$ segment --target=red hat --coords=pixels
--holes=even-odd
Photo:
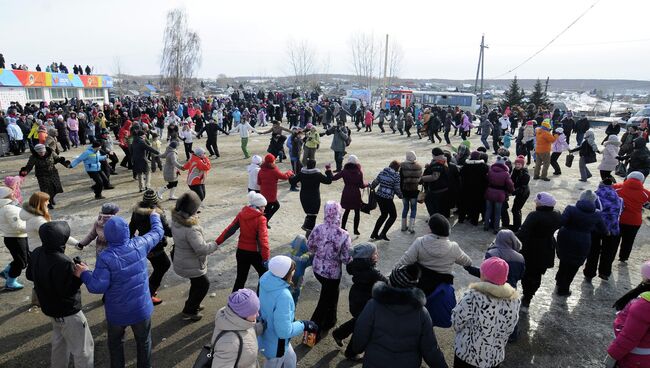
[[[264,158],[264,162],[267,163],[271,164],[275,162],[276,157],[272,154],[268,153]]]
[[[519,155],[515,160],[515,164],[519,163],[520,164],[523,166],[525,166],[525,157],[523,155]]]

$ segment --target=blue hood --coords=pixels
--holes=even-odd
[[[260,283],[259,287],[260,289],[260,293],[263,291],[272,292],[283,289],[288,289],[289,285],[286,281],[274,275],[270,271],[266,271],[260,279]]]
[[[596,210],[595,202],[588,201],[584,200],[581,200],[577,201],[576,206],[577,208],[584,212],[591,213],[595,212]]]
[[[128,223],[121,217],[117,216],[113,216],[110,220],[108,220],[104,226],[104,231],[105,237],[109,246],[120,246],[124,245],[129,241],[130,237],[130,232]]]

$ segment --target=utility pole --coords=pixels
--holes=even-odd
[[[381,104],[380,109],[384,109],[385,104],[385,100],[387,89],[387,75],[388,53],[388,48],[389,36],[390,35],[386,34],[385,46],[384,65],[384,73],[383,80],[384,78],[381,99]]]
[[[481,40],[480,50],[475,82],[474,89],[475,94],[477,90],[479,75],[480,71],[480,96],[478,100],[480,108],[484,107],[483,106],[484,82],[484,49],[489,48],[484,42],[484,35],[483,33]]]

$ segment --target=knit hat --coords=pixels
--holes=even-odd
[[[258,155],[253,155],[251,159],[251,163],[258,166],[261,165],[262,161],[262,158]]]
[[[530,120],[526,122],[526,126],[527,125],[531,126],[534,125],[535,121],[534,120]]]
[[[306,130],[310,130],[315,127],[314,126],[312,123],[311,123],[309,123],[305,126]]]
[[[276,158],[275,157],[273,154],[268,153],[264,158],[264,163],[270,164],[274,163]]]
[[[626,180],[629,179],[635,179],[643,183],[645,179],[645,177],[642,172],[637,171],[633,171],[627,175]]]
[[[430,229],[433,234],[439,236],[444,237],[448,237],[450,233],[450,226],[449,222],[446,217],[440,214],[433,214],[428,220],[428,224]]]
[[[483,261],[480,267],[480,272],[484,280],[493,284],[502,285],[506,283],[509,271],[509,267],[506,261],[498,257],[492,257]]]
[[[542,122],[541,127],[547,130],[549,130],[551,129],[551,125],[550,120],[546,119]]]
[[[555,198],[552,194],[545,192],[541,192],[536,195],[536,196],[534,200],[537,206],[548,207],[554,207],[556,203],[556,199]]]
[[[282,278],[286,277],[291,267],[293,261],[288,256],[281,255],[273,257],[269,260],[268,267],[270,272],[277,277]]]
[[[650,260],[647,260],[641,267],[641,274],[643,279],[646,280],[650,280]]]
[[[256,191],[250,191],[248,194],[248,198],[250,205],[254,206],[255,207],[262,207],[267,205],[267,201],[263,195],[255,192]]]
[[[100,148],[102,145],[102,143],[98,140],[97,140],[92,143],[92,148]]]
[[[119,212],[119,208],[117,204],[111,202],[107,202],[102,205],[101,210],[101,214],[110,215],[114,215],[118,213]]]
[[[431,152],[432,156],[442,156],[444,155],[444,151],[440,148],[438,147],[434,147]]]
[[[188,218],[194,215],[198,210],[201,204],[201,199],[195,192],[191,191],[182,194],[177,200],[175,206],[175,210],[181,217]]]
[[[496,159],[495,164],[500,164],[505,165],[506,163],[505,158],[501,156],[497,155],[499,156],[496,156]]]
[[[398,266],[394,269],[389,276],[389,282],[391,286],[398,288],[409,288],[416,287],[420,277],[421,273],[419,266],[415,264],[407,265]]]
[[[350,163],[355,164],[359,164],[359,161],[357,156],[355,155],[350,155],[347,162]]]
[[[203,157],[205,155],[205,151],[204,149],[200,147],[197,147],[193,149],[193,151],[196,156]]]
[[[35,152],[39,153],[47,151],[46,150],[46,146],[42,144],[38,144],[34,146],[34,148]]]
[[[6,198],[10,195],[13,194],[13,190],[9,188],[4,186],[0,186],[0,198]]]
[[[363,259],[367,259],[371,258],[373,254],[378,250],[375,244],[370,242],[366,242],[355,245],[352,250],[352,258]]]
[[[582,192],[579,197],[579,200],[584,201],[586,201],[590,203],[594,203],[597,199],[598,198],[595,193],[591,190],[586,190]]]
[[[406,152],[406,161],[411,162],[415,162],[417,159],[417,157],[414,151],[410,151]]]
[[[556,128],[555,131],[557,134],[562,134],[564,133],[564,129],[560,127],[558,128]]]
[[[518,155],[514,162],[516,164],[521,164],[523,166],[525,166],[525,157],[522,155]]]
[[[178,147],[178,142],[174,140],[172,140],[171,142],[170,140],[169,147],[174,148],[174,149]]]
[[[228,299],[228,307],[236,314],[240,317],[245,318],[256,315],[259,311],[260,306],[260,302],[258,296],[252,290],[244,288],[236,291],[231,294]]]
[[[478,151],[472,151],[470,155],[470,159],[473,160],[479,160],[481,155],[482,154]]]
[[[514,250],[519,252],[522,246],[521,242],[514,233],[514,232],[508,229],[501,229],[497,234],[495,238],[494,244],[497,246],[506,247]]]
[[[144,193],[142,202],[146,205],[150,205],[148,206],[154,205],[158,203],[158,197],[156,193],[152,189],[147,189]]]

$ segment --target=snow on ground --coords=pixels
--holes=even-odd
[[[505,368],[537,367],[562,367],[583,368],[598,367],[613,336],[611,325],[614,318],[612,302],[640,281],[638,269],[643,260],[650,258],[648,247],[649,232],[646,221],[639,234],[628,266],[614,264],[613,277],[608,282],[594,279],[593,284],[584,283],[580,271],[573,284],[573,295],[566,299],[553,296],[555,268],[548,271],[527,315],[521,314],[519,342],[508,344]],[[204,300],[204,319],[196,323],[183,322],[179,316],[189,288],[189,282],[168,271],[158,294],[165,302],[156,308],[152,319],[153,361],[155,367],[191,367],[200,348],[211,336],[215,312],[224,305],[235,278],[235,253],[236,237],[209,258],[210,295]],[[29,307],[31,284],[21,291],[0,294],[0,367],[41,367],[49,365],[51,323],[38,309]],[[207,197],[200,216],[207,240],[215,239],[245,203],[247,178],[238,138],[219,136],[222,158],[215,160],[207,182]],[[349,152],[359,156],[368,181],[393,159],[403,160],[405,151],[414,150],[422,163],[429,162],[432,145],[423,140],[379,133],[376,128],[372,133],[355,133]],[[103,201],[92,200],[91,183],[81,168],[71,170],[59,168],[66,193],[57,196],[58,208],[52,212],[54,218],[70,221],[74,237],[83,237],[90,228]],[[282,206],[271,222],[270,239],[273,255],[285,253],[292,238],[300,232],[303,215],[297,193],[289,192],[287,183],[282,183],[278,192]],[[596,189],[597,165],[590,165],[595,177],[585,184],[578,181],[578,170],[575,164],[573,168],[563,168],[563,175],[549,182],[531,181],[531,197],[540,191],[550,191],[557,197],[559,209],[575,201],[582,189]],[[386,275],[414,239],[427,231],[425,206],[420,205],[418,211],[415,234],[401,233],[396,222],[388,235],[392,242],[379,242],[380,258],[379,267]],[[344,360],[341,349],[328,336],[312,349],[299,345],[299,339],[294,340],[300,367],[346,367],[359,366]],[[89,294],[83,287],[82,299],[95,341],[95,360],[98,367],[108,366],[104,313],[98,296]],[[451,235],[478,265],[494,236],[466,223],[454,225]],[[112,179],[117,189],[104,192],[108,199],[117,202],[121,208],[120,215],[128,219],[133,205],[140,199],[136,183],[123,168]],[[320,286],[308,270],[302,297],[297,307],[297,319],[308,319],[314,309]],[[449,363],[453,360],[453,332],[449,329],[435,329],[439,343]],[[27,155],[0,159],[0,174],[13,176],[27,160]],[[351,281],[347,274],[342,281],[339,305],[339,324],[349,319],[347,297]],[[459,298],[474,279],[459,266],[454,269],[456,294]],[[378,214],[375,210],[371,215],[361,214],[361,236],[354,239],[353,244],[367,240]],[[323,137],[317,159],[321,168],[333,159],[329,137]],[[322,187],[322,200],[340,199],[342,182]],[[253,136],[249,145],[253,153],[264,154],[269,136]],[[91,246],[82,251],[67,249],[71,257],[79,255],[93,267],[95,249]],[[126,356],[129,367],[135,365],[135,347],[130,331],[127,335]],[[31,173],[24,186],[25,194],[37,190],[36,178]],[[0,247],[0,266],[9,262],[10,256],[5,247]],[[160,172],[152,177],[152,186],[158,187],[163,184]],[[247,286],[254,288],[258,278],[251,272]],[[534,208],[531,200],[524,208],[524,215]],[[174,204],[165,200],[163,206],[169,210]],[[179,193],[188,188],[181,181]],[[401,202],[396,201],[398,215],[402,207]],[[195,140],[195,145],[204,145],[205,140]],[[475,148],[479,139],[471,136]],[[290,168],[286,162],[280,165],[282,169]],[[75,150],[69,157],[79,154],[82,150]],[[599,131],[597,141],[601,141],[603,132]],[[454,137],[453,144],[459,144],[459,137]]]

